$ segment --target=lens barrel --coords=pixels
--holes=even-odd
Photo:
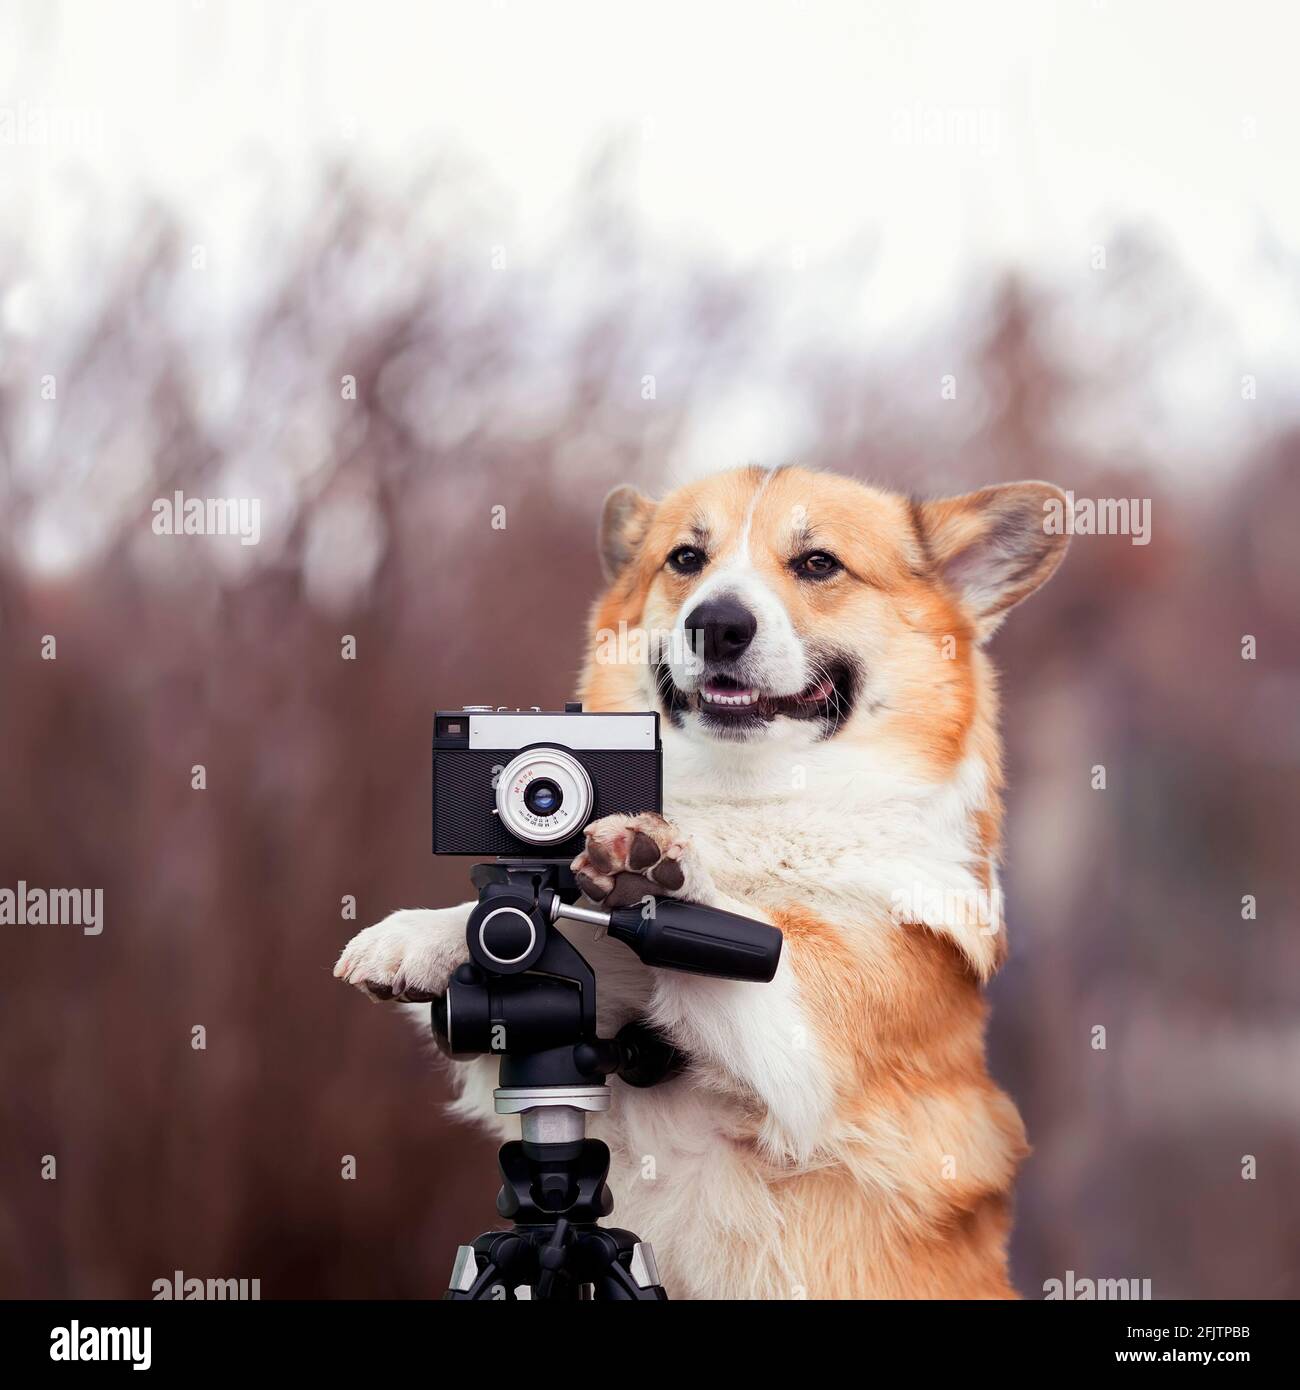
[[[557,843],[571,838],[584,828],[591,814],[594,802],[593,784],[585,766],[569,750],[542,745],[523,750],[499,774],[496,785],[496,803],[500,824],[521,842],[539,846]]]

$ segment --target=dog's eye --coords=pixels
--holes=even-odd
[[[669,554],[667,562],[670,568],[681,574],[695,573],[702,569],[706,561],[706,557],[702,551],[693,546],[681,546]]]
[[[798,577],[814,579],[825,579],[839,571],[842,567],[839,561],[828,552],[814,551],[799,557],[790,564]]]

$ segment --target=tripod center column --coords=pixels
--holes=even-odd
[[[527,1143],[553,1144],[578,1142],[585,1138],[585,1114],[603,1112],[611,1106],[609,1088],[604,1084],[591,1086],[553,1086],[498,1088],[494,1093],[497,1114],[519,1114],[521,1121],[522,1139]]]

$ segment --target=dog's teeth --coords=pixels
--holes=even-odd
[[[758,696],[753,691],[748,691],[732,694],[701,689],[700,693],[701,697],[705,702],[719,705],[736,706],[748,706],[757,702]]]

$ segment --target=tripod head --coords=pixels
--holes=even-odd
[[[559,861],[503,861],[475,866],[471,875],[480,897],[467,922],[467,944],[472,961],[457,970],[445,995],[432,1001],[432,1024],[440,1044],[450,1055],[501,1054],[501,1088],[600,1085],[615,1071],[632,1085],[644,1086],[662,1078],[673,1054],[666,1043],[656,1050],[648,1030],[634,1026],[610,1041],[598,1038],[596,1028],[596,981],[588,961],[554,926],[560,920],[588,923],[623,943],[649,965],[738,980],[771,981],[779,961],[783,937],[776,928],[726,912],[676,900],[648,898],[642,904],[609,911],[574,906],[578,891],[568,866]]]
[[[783,942],[779,929],[740,916],[678,900],[649,898],[639,905],[607,911],[576,906],[577,884],[564,861],[516,860],[476,865],[471,875],[479,896],[466,925],[471,962],[457,968],[445,995],[431,1001],[432,1026],[440,1047],[453,1057],[487,1053],[501,1057],[496,1113],[521,1115],[522,1142],[504,1144],[499,1155],[504,1184],[497,1200],[499,1214],[515,1221],[515,1234],[489,1233],[460,1250],[448,1298],[482,1298],[488,1289],[509,1288],[508,1270],[526,1270],[539,1297],[571,1296],[553,1290],[580,1277],[566,1268],[571,1256],[603,1298],[663,1298],[650,1247],[627,1233],[594,1226],[613,1209],[605,1181],[610,1157],[605,1144],[585,1138],[585,1115],[608,1110],[611,1073],[636,1087],[650,1086],[677,1073],[683,1060],[669,1041],[639,1022],[628,1023],[612,1040],[597,1036],[595,974],[584,956],[555,926],[562,920],[588,923],[625,944],[648,965],[731,979],[765,982],[774,978]]]

